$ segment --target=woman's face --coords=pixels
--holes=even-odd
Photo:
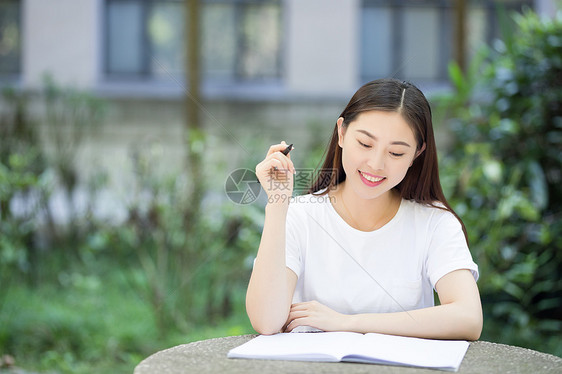
[[[371,199],[381,196],[389,191],[402,181],[417,154],[415,136],[410,127],[400,114],[396,112],[374,111],[368,111],[358,115],[355,120],[348,125],[346,130],[342,126],[343,118],[338,119],[339,145],[342,149],[342,161],[346,176],[346,186],[350,186],[360,198]]]

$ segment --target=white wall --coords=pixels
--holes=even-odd
[[[562,0],[534,0],[534,8],[537,13],[543,17],[552,18],[556,16],[556,11],[562,11]]]
[[[23,0],[23,84],[28,87],[36,87],[41,84],[43,73],[48,72],[53,74],[57,82],[61,84],[87,88],[93,87],[98,83],[100,57],[98,40],[99,36],[100,14],[99,0]]]
[[[359,29],[358,24],[360,5],[358,0],[286,0],[284,9],[286,42],[284,59],[285,63],[285,82],[287,90],[291,93],[296,94],[326,96],[346,96],[356,91],[358,83],[358,71],[359,65],[357,49]]]

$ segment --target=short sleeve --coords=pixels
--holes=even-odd
[[[285,248],[286,266],[294,272],[299,278],[302,268],[302,257],[301,253],[302,249],[302,238],[306,233],[305,223],[300,218],[298,214],[298,209],[294,204],[290,204],[287,214],[286,221],[286,231]]]
[[[470,270],[475,280],[479,277],[478,267],[473,260],[466,241],[462,227],[459,221],[454,215],[449,212],[443,212],[438,219],[429,242],[429,246],[426,261],[427,274],[433,288],[441,277],[453,271],[461,269],[466,269]]]

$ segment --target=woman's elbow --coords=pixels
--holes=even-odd
[[[275,334],[281,331],[283,327],[283,323],[279,322],[282,318],[277,318],[268,314],[267,311],[261,310],[255,310],[247,305],[247,314],[249,318],[250,322],[252,326],[256,332],[262,335],[270,335]]]
[[[250,321],[252,326],[257,333],[261,335],[272,335],[281,332],[282,328],[283,327],[269,320],[262,318],[250,317]]]
[[[272,335],[280,332],[281,329],[271,326],[264,326],[251,324],[256,332],[261,335]]]
[[[483,327],[483,318],[481,310],[479,313],[473,313],[472,315],[466,316],[464,323],[465,328],[464,331],[465,336],[464,339],[472,341],[475,341],[479,339],[481,335]]]

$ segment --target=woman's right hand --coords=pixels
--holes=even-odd
[[[269,149],[265,159],[256,166],[256,174],[262,187],[266,191],[268,198],[268,204],[287,204],[292,195],[295,170],[294,166],[290,158],[290,153],[286,156],[281,152],[288,146],[283,140],[280,144],[272,145]]]

